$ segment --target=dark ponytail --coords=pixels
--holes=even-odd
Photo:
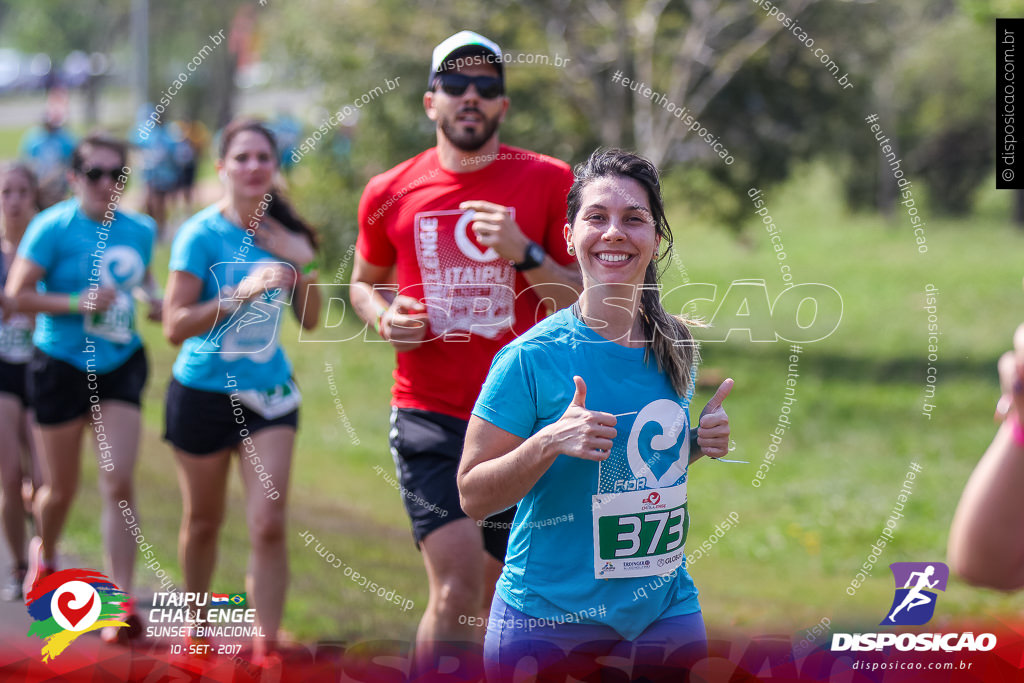
[[[567,222],[572,226],[581,207],[583,188],[601,177],[618,176],[634,179],[645,189],[656,231],[664,248],[647,266],[640,300],[639,311],[645,342],[645,358],[648,362],[653,354],[660,370],[668,376],[673,387],[679,396],[686,396],[692,388],[692,370],[699,357],[697,346],[687,325],[696,323],[671,314],[664,307],[661,301],[659,265],[668,262],[671,253],[673,238],[665,216],[658,171],[650,161],[638,155],[618,149],[598,149],[584,162],[574,168],[575,181],[567,197]]]

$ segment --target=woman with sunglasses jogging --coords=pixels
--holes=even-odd
[[[705,630],[695,587],[685,568],[685,543],[689,521],[687,467],[701,456],[722,457],[728,450],[729,422],[722,405],[734,382],[726,379],[702,412],[698,428],[691,432],[688,412],[695,381],[695,344],[684,322],[668,313],[661,304],[657,263],[669,254],[672,238],[663,207],[657,170],[647,159],[619,150],[598,151],[575,169],[575,181],[569,193],[564,239],[581,266],[585,286],[578,303],[551,316],[502,349],[495,358],[469,422],[458,478],[463,509],[476,520],[518,503],[503,572],[494,595],[483,652],[490,681],[510,680],[520,658],[534,658],[541,670],[569,666],[576,677],[585,678],[588,657],[614,656],[633,659],[632,676],[660,678],[659,665],[685,670],[705,654]]]
[[[205,593],[210,589],[217,553],[217,540],[224,515],[231,458],[237,452],[246,500],[246,516],[251,546],[246,588],[256,615],[253,661],[270,667],[283,612],[288,576],[285,512],[300,398],[289,361],[280,344],[281,323],[288,307],[307,331],[318,325],[320,302],[313,263],[318,238],[273,186],[280,159],[272,133],[259,121],[242,119],[231,122],[222,133],[217,169],[227,191],[224,199],[199,212],[181,226],[172,245],[164,331],[168,341],[181,346],[167,393],[165,437],[174,448],[183,500],[179,553],[187,592]]]
[[[82,433],[88,428],[95,444],[103,504],[101,519],[107,572],[115,583],[130,595],[137,544],[125,526],[122,511],[135,506],[133,477],[140,439],[140,401],[148,370],[146,355],[136,327],[135,293],[149,301],[151,319],[159,320],[161,309],[148,271],[156,230],[150,217],[121,210],[119,204],[128,176],[126,142],[99,133],[83,138],[73,153],[71,178],[74,197],[45,210],[32,221],[20,245],[6,284],[6,295],[14,300],[17,312],[38,314],[33,340],[35,348],[28,370],[28,396],[38,424],[37,439],[42,455],[43,485],[36,497],[35,511],[38,536],[30,543],[28,573],[23,587],[27,597],[35,583],[57,570],[57,545],[79,483]],[[139,636],[142,625],[129,600],[122,618],[130,628],[107,627],[101,635],[110,642]]]

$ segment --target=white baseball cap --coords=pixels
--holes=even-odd
[[[488,54],[492,56],[488,61],[494,65],[498,71],[500,79],[504,80],[501,49],[496,43],[477,33],[467,30],[463,30],[449,37],[436,46],[433,51],[428,87],[432,85],[437,73],[443,71],[445,62],[458,56],[473,54]]]

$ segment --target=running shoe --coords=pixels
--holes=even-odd
[[[0,597],[5,601],[15,601],[20,600],[23,596],[23,585],[27,572],[28,567],[27,564],[17,566],[12,568],[9,582],[0,592]]]
[[[134,598],[130,598],[122,603],[122,611],[118,619],[128,624],[127,626],[106,626],[101,631],[101,639],[108,644],[115,644],[126,645],[131,641],[140,639],[143,634],[143,627],[141,619],[136,612]]]

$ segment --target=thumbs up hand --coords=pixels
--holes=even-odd
[[[572,400],[570,404],[585,409],[586,389],[585,381],[579,376],[574,376],[573,378],[575,386],[575,392]]]
[[[722,404],[734,385],[733,379],[725,379],[712,398],[707,404],[701,414],[697,434],[697,440],[702,452],[712,458],[720,458],[728,453],[730,431],[728,417]]]
[[[575,390],[574,396],[560,419],[541,430],[537,435],[543,435],[546,452],[597,461],[605,460],[608,456],[616,433],[615,426],[617,419],[609,413],[589,410],[585,406],[587,389],[584,380],[578,376],[574,376]]]

